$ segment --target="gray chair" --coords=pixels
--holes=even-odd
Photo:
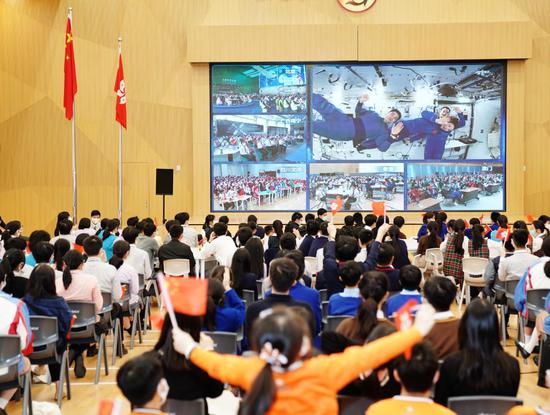
[[[125,294],[119,302],[121,306],[123,316],[132,317],[132,322],[130,344],[131,351],[134,347],[136,333],[137,333],[139,342],[141,344],[143,343],[141,322],[140,315],[140,307],[138,303],[131,304],[129,291],[127,288]]]
[[[506,415],[513,406],[522,405],[523,401],[515,397],[493,396],[464,396],[462,397],[452,397],[448,399],[448,408],[460,415]]]
[[[250,290],[245,290],[243,289],[242,291],[243,295],[243,299],[246,303],[246,307],[247,307],[254,303],[255,301],[254,291]]]
[[[142,327],[143,333],[145,336],[147,333],[147,328],[151,323],[150,319],[151,309],[151,297],[145,295],[145,289],[146,287],[144,274],[138,274],[139,282],[139,289],[138,294],[144,311],[144,315]],[[140,322],[141,324],[141,319]]]
[[[366,398],[362,397],[348,396],[343,396],[338,396],[339,415],[351,415],[364,414],[373,402],[371,399]]]
[[[18,366],[21,358],[21,344],[19,335],[4,335],[0,337],[0,390],[19,388],[20,384],[20,379]],[[29,371],[23,378],[24,390],[22,415],[32,415],[31,373],[30,369]]]
[[[219,263],[218,262],[215,258],[204,259],[204,266],[203,264],[204,270],[204,278],[209,278],[211,274],[213,269],[217,267]]]
[[[321,289],[320,291],[319,289],[320,299],[321,302],[328,301],[328,290],[326,289]]]
[[[212,332],[206,331],[203,333],[207,335],[214,341],[214,351],[225,354],[237,354],[237,333],[216,331]]]
[[[329,302],[327,301],[322,301],[321,305],[322,311],[322,321],[325,325],[327,322],[328,310],[328,306]]]
[[[519,282],[519,278],[518,280],[508,280],[504,282],[505,293],[506,299],[506,310],[510,313],[518,315],[518,341],[524,341],[524,328],[523,321],[521,317],[517,311],[515,307],[514,299],[515,297],[515,290]]]
[[[28,357],[31,363],[37,365],[51,364],[56,363],[61,364],[60,377],[59,381],[61,386],[58,390],[57,395],[57,404],[61,409],[62,401],[63,385],[66,384],[67,395],[67,399],[71,400],[71,395],[69,371],[68,351],[65,349],[60,357],[57,348],[57,343],[59,338],[58,329],[58,322],[56,317],[40,316],[30,316],[30,323],[32,332],[34,337],[33,344],[33,351]]]
[[[122,337],[120,322],[118,318],[114,320],[112,318],[113,304],[112,297],[112,293],[106,293],[102,292],[103,303],[103,307],[99,314],[101,316],[106,320],[109,321],[113,336],[112,349],[112,365],[114,366],[116,363],[116,359],[117,355],[122,356],[122,351],[121,346],[122,342],[121,335]]]
[[[258,299],[263,299],[263,280],[256,280],[256,284],[258,295]]]
[[[331,315],[327,316],[327,321],[326,330],[329,331],[336,331],[337,328],[340,323],[345,320],[353,316],[346,315],[338,316],[329,316]]]
[[[98,343],[98,350],[95,377],[94,383],[98,385],[100,376],[102,360],[104,361],[105,376],[109,374],[108,370],[108,366],[106,346],[105,333],[100,333],[99,339],[95,332],[96,315],[94,302],[67,302],[68,306],[72,313],[77,317],[71,329],[70,334],[69,344],[81,344]]]
[[[531,290],[528,290],[526,294],[526,308],[528,311],[528,321],[535,321],[537,316],[541,311],[545,311],[545,302],[547,297],[550,292],[550,289],[535,289]]]
[[[168,413],[176,415],[206,415],[206,407],[204,399],[198,399],[190,401],[178,400],[172,399],[168,399],[165,404],[163,410]]]

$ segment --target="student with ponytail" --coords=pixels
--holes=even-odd
[[[5,285],[3,291],[11,295],[16,298],[21,298],[24,296],[28,281],[28,278],[24,277],[20,274],[24,267],[25,263],[25,256],[22,250],[14,249],[8,249],[4,255],[0,265],[0,279],[5,282]]]
[[[251,346],[257,357],[246,358],[220,354],[203,350],[189,334],[177,328],[173,330],[174,348],[189,359],[193,364],[204,370],[212,377],[244,389],[246,393],[239,411],[239,415],[278,415],[298,413],[303,414],[332,415],[338,413],[337,392],[364,372],[373,369],[398,356],[406,350],[421,341],[422,337],[429,332],[433,324],[433,308],[426,304],[418,310],[414,328],[390,335],[366,345],[350,347],[343,352],[325,356],[312,357],[312,338],[306,322],[303,318],[288,308],[274,308],[265,316],[256,321],[251,332]]]
[[[208,279],[208,304],[204,327],[210,331],[237,332],[243,325],[245,317],[245,304],[238,296],[235,291],[230,285],[229,268],[225,268],[224,277],[222,282],[215,278]]]
[[[399,239],[400,232],[400,228],[396,225],[392,225],[389,229],[385,241],[390,242],[393,247],[395,252],[394,259],[392,264],[394,268],[399,269],[407,265],[410,265],[410,261],[408,255],[408,249],[406,243],[401,239]]]
[[[425,273],[424,271],[425,278],[428,278],[431,274],[433,270],[431,267],[427,267],[425,255],[426,254],[426,250],[430,249],[439,248],[442,242],[442,240],[439,235],[439,229],[438,224],[434,221],[427,223],[427,231],[428,233],[420,238],[417,249],[415,255],[420,255],[420,257],[416,259],[416,265],[421,268],[426,268]]]
[[[534,255],[542,248],[543,240],[547,238],[550,234],[550,233],[546,227],[544,222],[538,220],[534,220],[532,224],[534,229],[533,241],[532,246],[532,251]]]
[[[425,235],[427,235],[428,231],[428,230],[427,226],[429,222],[435,221],[435,214],[432,212],[426,212],[422,217],[423,224],[420,228],[417,234],[417,239],[419,240]]]
[[[98,232],[98,236],[102,239],[103,243],[103,249],[106,255],[107,261],[109,261],[113,255],[113,246],[117,238],[115,233],[117,230],[120,222],[116,219],[111,219],[106,221],[105,226],[102,230]]]
[[[63,262],[63,258],[67,252],[71,249],[71,245],[69,241],[65,239],[61,238],[56,241],[54,245],[54,254],[53,252],[54,260],[54,267],[56,275],[56,278],[61,278],[64,264]]]
[[[100,312],[103,306],[103,301],[99,285],[96,277],[90,274],[86,274],[82,270],[84,263],[83,256],[78,250],[69,250],[63,258],[64,266],[62,277],[55,281],[57,295],[62,297],[68,302],[74,301],[83,302],[94,302],[96,313]],[[89,345],[71,345],[69,359],[71,364],[75,360],[75,374],[77,378],[81,378],[85,376],[86,372],[84,365],[82,353]],[[96,332],[98,327],[96,323]]]
[[[463,270],[462,261],[465,256],[468,256],[468,239],[464,236],[465,226],[465,222],[461,219],[457,219],[454,224],[454,231],[441,245],[441,249],[443,253],[443,272],[445,276],[453,276],[457,284],[461,284],[463,279]]]
[[[5,226],[4,230],[0,236],[0,255],[4,254],[6,247],[6,243],[9,239],[13,238],[20,237],[22,233],[22,225],[20,221],[15,220],[8,222]]]
[[[487,241],[484,237],[484,228],[479,224],[474,224],[471,229],[472,239],[468,239],[468,253],[470,257],[479,257],[489,259],[489,250]]]
[[[118,293],[120,289],[115,288],[115,285],[128,284],[128,289],[130,296],[130,303],[133,304],[137,303],[139,299],[138,292],[139,294],[139,276],[135,269],[127,262],[128,257],[130,253],[130,243],[120,240],[113,244],[113,255],[109,263],[111,265],[116,269],[116,274],[112,281],[112,290]]]

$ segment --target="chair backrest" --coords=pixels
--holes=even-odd
[[[545,302],[547,297],[550,292],[550,289],[533,289],[527,291],[526,296],[526,306],[528,310],[528,314],[529,320],[533,321],[540,312],[545,310]]]
[[[328,290],[326,289],[321,289],[320,291],[319,289],[320,299],[321,302],[328,301]]]
[[[311,275],[309,276],[317,274],[318,270],[318,266],[317,259],[316,257],[307,256],[304,258],[306,274]]]
[[[254,295],[254,291],[250,290],[245,290],[243,289],[242,291],[243,295],[243,299],[246,303],[247,307],[254,303],[255,300]]]
[[[435,266],[442,266],[443,264],[443,255],[440,248],[431,248],[426,250],[425,254],[426,260]]]
[[[448,399],[448,405],[449,409],[455,412],[459,415],[506,415],[513,406],[522,405],[523,401],[515,397],[493,396],[464,396],[462,397],[452,397]]]
[[[348,415],[365,414],[369,407],[373,402],[372,400],[364,397],[346,396],[338,396],[339,415]]]
[[[256,280],[256,285],[258,294],[258,298],[263,298],[263,280]]]
[[[172,399],[168,399],[164,406],[164,411],[167,413],[171,413],[177,415],[206,415],[206,408],[204,399],[199,399],[188,401],[178,400]]]
[[[214,345],[214,351],[225,354],[237,354],[237,333],[216,331],[212,332],[206,331],[204,333],[213,339]]]
[[[328,316],[328,306],[329,302],[327,301],[322,301],[321,305],[322,311],[322,318],[325,323]]]
[[[57,359],[57,342],[59,338],[57,317],[41,316],[30,316],[30,324],[33,335],[33,352],[28,356],[32,363],[34,363],[38,360]]]
[[[0,385],[8,383],[17,382],[19,377],[18,368],[21,350],[21,342],[19,336],[15,335],[2,335],[0,338]]]
[[[476,257],[466,257],[462,259],[463,272],[470,276],[474,276],[483,275],[488,263],[488,259],[484,258]]]
[[[187,259],[171,259],[163,261],[163,267],[165,275],[176,276],[188,276],[190,272],[190,261]]]
[[[327,316],[327,331],[335,331],[339,324],[343,321],[353,316],[346,315],[338,316],[329,316],[331,315]]]
[[[93,302],[67,302],[69,308],[72,314],[76,316],[76,319],[71,329],[70,336],[70,341],[72,342],[84,339],[94,338],[95,332],[95,324],[96,320],[95,305]]]
[[[209,278],[213,269],[217,267],[219,263],[218,263],[217,259],[213,257],[205,260],[204,261],[204,266],[205,278]]]
[[[101,293],[103,300],[103,306],[101,311],[100,314],[106,314],[112,311],[113,307],[112,306],[112,293],[103,292]]]
[[[139,287],[139,291],[142,291],[145,287],[145,278],[144,274],[139,273],[138,276]]]

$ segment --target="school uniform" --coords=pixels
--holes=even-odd
[[[403,289],[399,293],[388,298],[386,302],[386,316],[390,317],[409,301],[412,300],[416,302],[416,304],[422,304],[422,297],[420,293],[416,290],[411,291]]]
[[[353,316],[357,314],[357,309],[361,304],[362,300],[360,295],[360,291],[357,287],[351,288],[346,287],[343,292],[332,295],[329,300],[328,309],[328,315],[334,316],[343,315],[348,315]]]
[[[32,343],[33,334],[31,329],[29,313],[27,306],[23,301],[19,300],[0,290],[0,307],[2,311],[0,314],[0,334],[7,335],[18,335],[20,339],[20,349],[22,354],[20,357],[18,369],[20,374],[24,368],[24,362],[22,356],[30,354],[33,350]]]
[[[449,355],[459,350],[458,335],[458,329],[461,321],[450,311],[444,312],[437,312],[434,317],[435,323],[431,331],[425,336],[424,340],[431,343],[433,349],[436,354],[437,359],[441,360],[445,358]]]
[[[230,289],[225,292],[225,297],[223,306],[218,305],[216,308],[215,322],[216,326],[216,331],[233,332],[237,333],[243,325],[245,317],[245,304],[233,289]]]
[[[396,414],[419,415],[456,415],[456,413],[445,407],[434,402],[430,398],[407,396],[399,395],[392,398],[383,400],[375,403],[368,408],[366,415],[381,415]]]
[[[526,312],[526,301],[527,291],[535,289],[550,289],[550,278],[547,277],[544,271],[545,264],[550,260],[550,257],[542,257],[527,269],[516,287],[514,295],[514,303],[515,307],[518,312]]]
[[[303,239],[298,249],[302,252],[304,256],[308,256],[311,245],[313,242],[315,238],[312,236],[308,234]]]
[[[88,274],[95,276],[99,285],[101,292],[110,293],[112,296],[113,301],[119,300],[122,295],[121,283],[117,276],[117,269],[113,266],[104,262],[97,255],[92,257],[89,257],[83,267],[83,271]]]
[[[391,293],[400,291],[402,287],[399,278],[399,270],[394,268],[392,265],[382,266],[377,264],[374,268],[375,271],[383,272],[388,278],[389,285],[387,290]]]

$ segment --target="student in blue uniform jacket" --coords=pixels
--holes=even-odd
[[[419,289],[422,278],[422,274],[419,268],[413,265],[407,265],[399,270],[399,280],[403,289],[398,294],[390,296],[386,302],[386,313],[389,318],[411,299],[415,301],[419,305],[422,301],[422,296],[420,293]]]
[[[318,221],[314,220],[307,221],[306,228],[307,234],[302,241],[298,249],[302,252],[304,256],[308,256],[311,246],[320,229],[320,225]]]
[[[206,328],[210,331],[238,332],[244,323],[245,315],[245,305],[234,290],[229,287],[229,278],[227,278],[226,287],[217,279],[208,279],[208,306],[205,321]]]
[[[348,261],[340,268],[340,279],[345,287],[343,292],[332,295],[329,300],[328,309],[328,315],[332,316],[341,315],[356,315],[357,310],[361,303],[361,298],[360,291],[358,287],[359,282],[363,273],[363,267],[361,263],[353,261]]]
[[[323,120],[317,120],[312,122],[312,126],[313,132],[321,136],[340,141],[352,141],[359,151],[369,148],[378,148],[382,151],[386,151],[390,144],[392,139],[389,135],[393,134],[396,139],[402,127],[394,126],[392,131],[388,128],[388,124],[396,123],[401,117],[401,113],[396,109],[392,109],[383,117],[373,111],[363,109],[363,103],[368,100],[368,95],[363,95],[360,99],[355,110],[355,118],[344,113],[319,94],[312,94],[312,106],[321,116]]]

